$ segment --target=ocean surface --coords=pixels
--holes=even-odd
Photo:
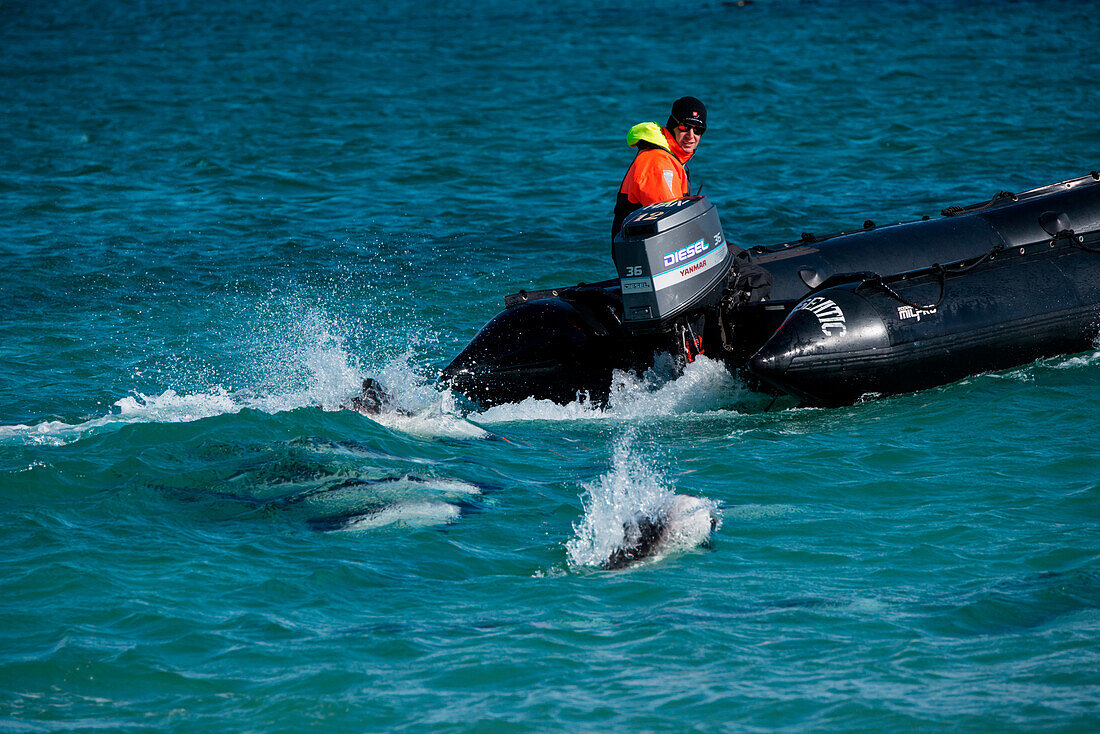
[[[367,732],[371,731],[1086,732],[1100,731],[1100,351],[1055,358],[925,391],[829,410],[772,405],[705,357],[678,375],[619,375],[608,406],[527,401],[485,410],[435,384],[435,375],[514,292],[613,277],[607,234],[617,186],[632,157],[624,136],[634,122],[665,119],[672,99],[691,94],[708,104],[710,126],[691,165],[693,182],[718,205],[728,239],[746,247],[925,215],[1100,169],[1100,20],[1091,4],[1058,0],[665,2],[488,0],[445,3],[0,0],[0,731]],[[720,520],[706,542],[686,542],[627,570],[601,570],[627,519],[679,497],[699,498]],[[368,375],[384,383],[401,409],[373,419],[340,408]]]

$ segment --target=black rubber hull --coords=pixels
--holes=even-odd
[[[1080,242],[1068,238],[998,253],[962,272],[930,272],[881,285],[873,281],[824,289],[802,302],[748,363],[751,374],[813,406],[847,405],[867,395],[884,395],[909,392],[949,383],[970,375],[1017,366],[1044,357],[1093,349],[1100,331],[1100,254],[1083,249]],[[936,304],[934,308],[913,307]]]
[[[621,301],[616,282],[602,285],[563,289],[557,295],[524,301],[507,308],[485,325],[466,348],[443,370],[442,379],[454,389],[486,406],[519,401],[532,397],[566,404],[582,397],[601,402],[606,399],[614,370],[630,368],[631,345],[621,323]]]

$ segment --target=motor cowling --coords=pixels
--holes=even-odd
[[[621,284],[623,303],[623,327],[635,334],[671,333],[680,324],[697,316],[698,312],[714,306],[722,297],[733,258],[727,246],[716,208],[705,196],[691,196],[683,199],[646,206],[628,216],[613,243],[613,254]]]

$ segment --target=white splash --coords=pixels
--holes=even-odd
[[[0,426],[0,441],[62,445],[101,430],[133,423],[187,422],[252,409],[271,414],[312,406],[331,411],[340,409],[358,393],[367,371],[347,346],[340,327],[315,310],[301,313],[289,320],[289,328],[266,327],[248,336],[254,340],[255,358],[246,375],[236,377],[249,383],[247,388],[232,391],[218,385],[186,393],[170,387],[159,394],[134,393],[116,401],[108,413],[81,422],[45,421],[40,423]],[[481,439],[490,434],[464,419],[458,399],[451,391],[439,388],[415,366],[416,354],[409,348],[371,375],[380,380],[395,399],[395,411],[375,419],[390,428],[417,435]]]
[[[314,309],[291,321],[291,328],[274,336],[264,335],[272,341],[257,348],[272,350],[260,366],[263,377],[260,382],[265,387],[262,405],[251,406],[273,413],[308,406],[320,406],[334,410],[343,396],[355,391],[361,383],[363,370],[358,358],[351,353],[338,326]]]
[[[25,424],[19,424],[4,426],[0,426],[0,441],[11,439],[28,444],[61,445],[65,442],[60,436],[73,430],[75,426],[59,421],[46,421],[41,423],[29,425]]]
[[[160,422],[173,423],[188,422],[217,415],[237,412],[247,406],[227,393],[224,389],[219,388],[212,392],[187,395],[180,395],[170,389],[158,396],[149,396],[141,394],[124,398],[114,404],[120,411],[112,416],[123,422],[131,423],[142,422]]]
[[[655,551],[649,556],[656,559],[687,550],[707,541],[718,520],[718,505],[710,500],[677,494],[664,478],[645,463],[633,451],[633,430],[629,429],[615,444],[611,470],[593,483],[585,485],[586,490],[582,498],[584,516],[574,527],[575,537],[567,542],[566,548],[570,564],[576,567],[603,567],[620,548],[637,541],[640,519],[660,523],[665,529]]]
[[[640,378],[628,373],[617,372],[614,377],[607,411],[617,418],[633,418],[657,415],[673,415],[688,412],[706,412],[734,404],[744,391],[743,386],[728,371],[722,362],[701,356],[680,371],[671,355],[664,354],[657,359],[655,365]]]
[[[608,403],[602,407],[585,395],[566,405],[561,405],[548,400],[526,399],[521,402],[496,406],[474,416],[479,423],[496,423],[538,420],[563,421],[613,419],[617,420],[676,415],[692,412],[707,412],[736,405],[747,392],[738,380],[732,376],[721,362],[701,356],[680,371],[671,355],[659,355],[654,366],[640,376],[620,371],[614,372]]]
[[[387,364],[372,376],[380,383],[392,403],[381,412],[366,417],[388,428],[410,434],[425,437],[440,437],[464,439],[483,439],[491,434],[467,419],[460,405],[461,398],[448,388],[440,388],[413,367],[411,354],[407,353]],[[342,404],[347,405],[352,396],[346,396]]]

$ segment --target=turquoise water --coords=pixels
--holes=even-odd
[[[728,238],[746,246],[915,217],[1096,170],[1100,22],[1089,6],[1070,2],[668,2],[643,10],[627,2],[243,3],[0,2],[0,304],[0,529],[0,730],[375,731],[394,729],[516,731],[1095,731],[1100,725],[1100,486],[1094,442],[1100,353],[1069,355],[915,394],[828,411],[772,406],[704,358],[682,375],[621,376],[607,408],[528,402],[483,410],[435,386],[432,377],[516,291],[611,277],[607,236],[615,190],[632,154],[622,141],[631,123],[665,117],[670,100],[688,93],[707,102],[711,124],[692,166],[692,179],[719,207]],[[689,543],[625,571],[600,571],[601,554],[621,537],[623,519],[678,495],[710,502],[721,521],[707,543]],[[382,380],[408,412],[371,419],[339,408],[366,375]]]

